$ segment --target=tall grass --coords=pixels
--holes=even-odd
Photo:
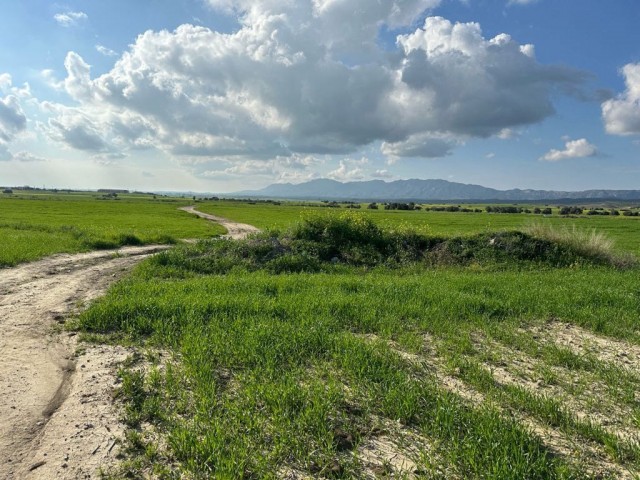
[[[554,225],[539,223],[532,223],[524,227],[524,231],[532,236],[567,246],[573,250],[587,257],[598,259],[604,263],[608,263],[620,266],[627,266],[636,262],[634,258],[630,255],[621,253],[615,250],[615,241],[605,233],[594,229],[579,228],[575,225],[552,226]]]

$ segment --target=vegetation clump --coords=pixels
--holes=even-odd
[[[348,267],[400,267],[412,265],[438,266],[479,264],[489,266],[505,266],[533,264],[554,267],[566,267],[576,265],[607,265],[626,266],[629,262],[620,262],[603,235],[598,234],[589,241],[579,230],[573,230],[573,240],[568,236],[551,235],[542,229],[531,228],[529,232],[508,231],[476,234],[467,236],[439,237],[422,234],[409,229],[384,229],[367,216],[351,211],[345,211],[338,214],[311,214],[285,232],[269,231],[251,237],[243,241],[207,241],[160,254],[152,261],[160,267],[172,266],[177,269],[202,274],[223,274],[235,270],[265,270],[272,273],[283,273],[328,271]]]

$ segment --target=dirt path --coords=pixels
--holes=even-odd
[[[112,404],[111,393],[116,380],[114,366],[129,354],[121,347],[99,346],[83,346],[84,351],[79,352],[75,335],[55,330],[66,317],[105,292],[108,286],[143,258],[167,246],[146,246],[70,255],[58,255],[10,269],[0,270],[0,432],[0,479],[65,479],[94,478],[99,467],[111,463],[117,451],[116,438],[122,433]]]
[[[196,210],[194,206],[189,206],[187,207],[182,207],[181,210],[194,214],[202,218],[218,223],[228,230],[228,234],[224,236],[225,238],[238,239],[242,239],[251,234],[259,232],[259,229],[251,225],[234,222],[225,218],[204,213]]]

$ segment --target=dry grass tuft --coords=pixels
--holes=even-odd
[[[595,229],[579,229],[575,225],[558,227],[552,225],[540,223],[533,223],[523,228],[524,232],[534,237],[566,245],[575,251],[587,257],[600,260],[604,263],[608,263],[620,268],[625,268],[630,267],[636,264],[637,260],[635,256],[618,252],[615,249],[615,242],[604,233]]]

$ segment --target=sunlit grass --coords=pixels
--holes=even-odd
[[[119,200],[102,200],[90,194],[76,195],[65,194],[61,195],[41,195],[32,197],[0,198],[0,266],[9,266],[55,253],[85,251],[94,249],[115,248],[120,246],[156,243],[173,243],[184,238],[206,238],[225,232],[222,227],[177,210],[179,206],[186,205],[186,201],[175,199],[154,199],[149,195],[129,196]]]
[[[143,424],[152,425],[156,434],[132,433],[130,460],[120,472],[142,475],[163,464],[167,475],[221,478],[280,478],[290,470],[312,477],[363,478],[371,474],[359,448],[374,439],[409,432],[421,439],[412,458],[418,476],[442,478],[589,478],[588,458],[555,455],[522,418],[556,430],[573,442],[594,444],[610,462],[636,470],[640,457],[638,445],[578,416],[560,401],[515,385],[500,385],[491,375],[472,340],[478,333],[512,347],[527,344],[520,349],[545,366],[571,369],[571,373],[594,376],[611,387],[611,398],[640,386],[640,380],[629,374],[615,378],[613,367],[526,340],[523,330],[544,326],[549,320],[574,323],[594,332],[638,342],[640,278],[635,271],[572,262],[568,269],[521,258],[521,252],[507,248],[504,256],[477,256],[478,261],[467,267],[444,268],[411,256],[389,266],[385,260],[372,268],[350,253],[355,247],[396,254],[385,244],[410,246],[362,217],[345,214],[341,218],[315,217],[278,238],[267,235],[242,242],[218,242],[182,247],[149,260],[82,315],[74,326],[89,335],[124,341],[172,352],[172,358],[151,371],[127,367],[122,372],[127,421],[136,433]],[[268,265],[275,250],[284,256],[287,242],[302,242],[306,252],[318,251],[316,261],[325,266],[317,273],[275,273]],[[488,401],[473,403],[441,382],[447,371]],[[528,237],[482,234],[480,243],[465,242],[465,249],[487,249],[489,239],[524,239],[527,248]],[[534,243],[531,251],[544,254]]]

